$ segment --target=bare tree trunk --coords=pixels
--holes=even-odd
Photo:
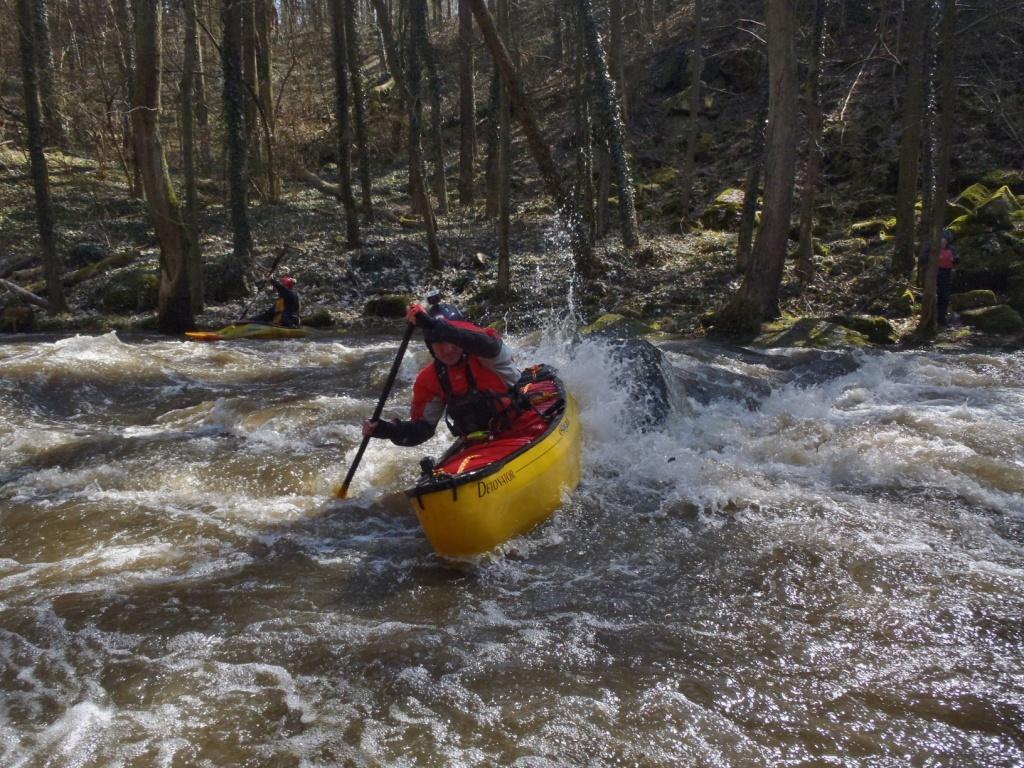
[[[486,152],[485,163],[485,213],[487,217],[494,218],[498,216],[499,198],[499,115],[502,90],[501,77],[498,67],[494,63],[490,84],[488,104],[488,115],[485,133]]]
[[[233,263],[228,271],[228,280],[232,290],[242,294],[247,290],[245,283],[253,268],[253,244],[248,218],[248,149],[245,116],[245,97],[242,68],[242,7],[244,0],[222,0],[223,41],[222,45],[223,93],[228,191],[228,201],[233,237]]]
[[[258,86],[259,110],[264,129],[265,171],[267,198],[273,202],[278,202],[281,193],[280,180],[276,170],[275,153],[276,137],[272,81],[271,22],[272,8],[272,0],[255,0],[255,19],[256,63]]]
[[[689,217],[694,180],[696,147],[699,136],[701,98],[701,81],[703,69],[703,57],[702,53],[703,39],[703,0],[694,0],[693,7],[694,30],[693,39],[693,52],[690,60],[689,119],[687,129],[686,145],[681,182],[681,210],[684,218]]]
[[[333,48],[333,69],[335,85],[335,111],[338,153],[339,182],[346,221],[346,245],[352,249],[360,244],[360,231],[357,206],[352,190],[351,165],[351,128],[349,118],[347,57],[344,10],[342,0],[329,0]]]
[[[503,84],[508,93],[513,112],[523,131],[530,151],[538,167],[546,189],[560,211],[567,228],[573,251],[577,271],[584,276],[593,276],[596,269],[590,244],[572,200],[565,192],[561,175],[551,155],[550,147],[540,131],[518,79],[508,52],[496,31],[493,18],[485,6],[483,0],[469,0],[480,31],[496,64]]]
[[[592,70],[597,86],[597,93],[603,109],[608,146],[615,169],[619,191],[620,228],[624,246],[630,249],[639,245],[639,238],[633,185],[625,149],[625,131],[622,121],[615,85],[609,73],[607,59],[597,26],[591,0],[576,0],[576,5]]]
[[[37,82],[32,0],[17,0],[18,27],[27,131],[38,226],[43,254],[43,264],[47,288],[49,313],[56,314],[66,309],[61,279],[63,268],[57,250],[54,211],[50,195],[48,169],[44,149],[44,131]]]
[[[193,96],[198,57],[198,44],[196,10],[196,0],[183,0],[185,38],[182,76],[180,86],[182,133],[182,146],[185,194],[185,226],[187,233],[188,252],[186,262],[192,313],[200,313],[203,309],[203,287],[202,260],[198,234],[198,208],[195,160],[195,118],[193,108]]]
[[[447,214],[449,207],[445,163],[441,103],[441,84],[436,64],[434,48],[430,40],[428,31],[425,26],[422,31],[423,37],[418,43],[426,65],[431,103],[431,143],[434,165],[433,187],[437,202],[437,212],[443,215]]]
[[[751,158],[745,183],[737,241],[736,267],[738,271],[744,272],[749,268],[756,220],[757,206],[760,192],[761,178],[763,167],[763,146],[759,146],[759,151]]]
[[[789,231],[795,173],[797,104],[796,59],[794,50],[795,28],[795,10],[789,0],[767,0],[767,20],[769,75],[769,113],[768,117],[764,207],[752,258],[742,285],[723,313],[725,324],[751,331],[765,319],[777,316],[779,291],[786,252],[787,235]],[[731,323],[729,318],[739,318],[738,322]]]
[[[629,102],[626,88],[623,43],[623,19],[622,0],[608,0],[608,20],[609,24],[608,45],[609,72],[616,85],[619,97],[621,117],[624,123],[628,123],[629,117]]]
[[[54,64],[48,15],[46,0],[33,0],[33,21],[35,40],[34,51],[37,73],[38,88],[42,105],[44,127],[47,141],[62,147],[67,145],[67,140],[63,117],[60,111],[54,80]]]
[[[511,176],[512,172],[510,103],[506,89],[502,87],[498,107],[498,160],[499,183],[498,206],[498,271],[496,287],[499,294],[508,297],[511,292],[510,261],[510,243]],[[499,32],[507,39],[510,29],[509,0],[498,0],[498,14]]]
[[[134,152],[133,134],[130,117],[128,113],[132,99],[132,91],[135,75],[135,47],[132,30],[133,26],[127,0],[114,0],[114,17],[122,54],[120,63],[125,84],[125,109],[121,119],[124,150],[131,159],[128,183],[131,194],[134,198],[141,198],[143,194],[139,164]]]
[[[924,40],[928,14],[928,0],[907,0],[909,16],[907,30],[907,73],[904,95],[896,205],[896,225],[892,269],[894,273],[909,277],[915,265],[915,208],[918,186],[924,104]]]
[[[821,155],[821,131],[820,74],[825,38],[825,22],[828,0],[815,0],[811,58],[807,79],[807,102],[806,106],[808,138],[807,143],[807,159],[804,176],[798,248],[798,273],[801,285],[807,285],[814,275],[813,229],[817,187],[820,175]]]
[[[951,162],[956,91],[955,77],[956,65],[955,31],[956,0],[943,0],[941,28],[938,42],[940,55],[938,78],[939,106],[937,146],[934,151],[936,164],[935,185],[933,193],[929,238],[929,258],[924,280],[921,313],[916,331],[920,336],[931,337],[937,332],[937,286],[938,268]]]
[[[584,57],[582,51],[582,40],[576,35],[570,38],[576,41],[573,48],[575,85],[574,92],[574,101],[577,137],[576,167],[577,173],[577,188],[576,199],[590,242],[596,241],[595,194],[593,179],[593,137],[586,75],[584,69]]]
[[[139,161],[147,203],[160,246],[160,270],[158,321],[161,330],[170,333],[179,333],[194,326],[187,265],[189,243],[168,173],[158,131],[160,108],[161,46],[160,40],[161,14],[159,0],[135,0],[136,75],[133,90],[132,120],[136,154]]]
[[[258,93],[256,25],[255,21],[256,9],[256,0],[242,0],[241,6],[242,20],[242,69],[244,82],[245,114],[248,148],[249,170],[249,182],[253,184],[260,196],[265,196],[265,192],[258,180],[262,174],[261,144],[259,132],[258,111]]]
[[[199,163],[204,172],[208,173],[212,165],[209,120],[209,108],[204,61],[208,60],[204,54],[202,37],[197,34],[196,43],[195,101],[195,110],[196,126],[198,137],[198,151]],[[198,24],[198,12],[196,16]]]
[[[366,116],[366,95],[361,71],[356,22],[355,0],[344,0],[346,19],[345,27],[350,81],[352,94],[353,115],[355,127],[356,145],[359,162],[359,175],[362,199],[361,203],[362,211],[366,221],[373,221],[372,192]]]
[[[442,266],[436,234],[436,223],[426,185],[425,166],[421,147],[422,125],[422,72],[418,44],[426,35],[427,17],[426,0],[411,0],[409,29],[408,68],[407,82],[409,89],[408,106],[409,130],[410,180],[415,207],[421,215],[426,233],[431,267],[438,270]]]
[[[458,0],[459,10],[459,49],[460,55],[459,70],[460,118],[460,166],[459,197],[461,206],[471,206],[474,202],[474,163],[476,151],[476,109],[474,87],[474,61],[472,15],[467,0]]]
[[[397,114],[407,113],[409,96],[408,89],[395,33],[391,21],[391,16],[383,0],[371,0],[378,22],[378,26],[383,44],[388,71],[395,83],[395,91],[398,95],[399,108]],[[402,126],[402,118],[398,116],[395,123],[396,146],[401,145],[398,139]]]

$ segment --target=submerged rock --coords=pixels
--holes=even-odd
[[[995,305],[997,301],[995,293],[991,290],[985,289],[980,289],[962,293],[952,294],[950,297],[950,307],[953,311],[960,312],[970,309],[973,309]]]

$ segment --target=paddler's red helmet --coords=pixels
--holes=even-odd
[[[284,287],[290,290],[293,289],[296,284],[296,280],[290,276],[283,276],[279,279],[279,283]]]

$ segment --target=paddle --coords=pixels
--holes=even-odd
[[[290,249],[289,245],[284,245],[279,248],[278,252],[270,266],[264,272],[272,275],[278,266],[284,256]],[[257,290],[255,294],[244,307],[241,314],[236,322],[241,322],[246,318],[253,303],[260,295],[260,290]],[[259,286],[259,280],[256,285]]]
[[[409,342],[416,326],[409,324],[405,332],[395,359],[372,417],[371,421],[379,420],[387,399],[392,388]],[[335,490],[334,494],[337,498],[346,499],[348,493],[348,489],[365,450],[372,436],[364,436],[361,444],[342,484]]]

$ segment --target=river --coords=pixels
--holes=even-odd
[[[905,351],[844,355],[836,368],[771,365],[798,353],[781,351],[766,358],[708,344],[662,346],[669,407],[653,425],[625,382],[634,373],[601,341],[512,334],[522,359],[554,362],[580,402],[586,437],[583,485],[547,524],[485,557],[450,563],[433,554],[401,492],[417,478],[419,457],[441,452],[444,437],[410,450],[373,440],[345,502],[328,498],[360,441],[359,424],[372,410],[398,344],[395,335],[334,336],[311,341],[194,343],[112,334],[68,337],[14,336],[0,343],[0,752],[3,766],[1016,766],[1024,763],[1024,359],[1019,353]],[[423,352],[405,359],[388,413],[402,414]],[[699,398],[677,381],[707,382]]]

